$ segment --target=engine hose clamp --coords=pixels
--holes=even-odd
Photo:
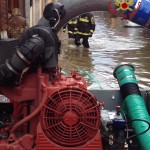
[[[20,58],[26,63],[29,65],[31,64],[31,61],[30,61],[24,57],[24,55],[18,50],[17,49],[17,53]]]
[[[60,21],[60,15],[58,10],[56,9],[53,10],[57,13],[58,19],[56,23],[53,28],[55,28],[58,24]]]
[[[11,71],[15,74],[18,75],[21,74],[15,70],[8,62],[8,60],[6,60],[6,65],[10,71]]]

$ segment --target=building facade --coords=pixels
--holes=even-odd
[[[36,25],[39,19],[40,18],[41,18],[43,11],[44,8],[46,4],[57,1],[55,0],[26,0],[25,3],[25,14],[27,21],[28,22],[30,26],[32,26]]]

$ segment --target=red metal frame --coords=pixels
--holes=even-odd
[[[101,150],[102,148],[101,138],[99,129],[100,115],[99,109],[95,97],[88,92],[86,88],[86,83],[84,79],[75,72],[72,72],[71,75],[67,76],[62,75],[60,69],[57,70],[56,76],[52,83],[49,80],[49,75],[42,72],[40,67],[36,73],[28,73],[23,76],[22,83],[20,86],[12,88],[10,87],[1,87],[1,93],[11,100],[14,105],[14,111],[13,116],[14,122],[7,124],[7,128],[3,129],[3,130],[8,132],[10,135],[8,139],[0,140],[0,150],[12,149],[13,150],[27,150],[25,149],[34,150],[46,150],[48,146],[52,150],[56,149],[79,150],[81,149],[86,150]],[[52,126],[56,126],[55,131],[51,130]],[[56,124],[61,118],[61,120],[58,124],[58,129]],[[57,111],[61,111],[58,116]],[[60,135],[64,131],[64,135]],[[60,137],[56,137],[59,133]],[[52,133],[53,137],[49,134]]]

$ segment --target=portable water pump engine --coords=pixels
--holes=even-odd
[[[42,109],[40,119],[40,123],[38,124],[37,141],[37,150],[46,150],[48,146],[51,150],[55,149],[59,150],[63,149],[72,150],[76,150],[80,149],[87,150],[91,150],[95,149],[99,150],[101,147],[101,142],[99,127],[100,119],[100,114],[96,99],[88,92],[87,91],[80,88],[76,88],[72,87],[73,88],[65,88],[58,90],[51,95],[47,100],[43,108]],[[45,145],[43,146],[43,140]]]
[[[61,68],[58,69],[56,61],[53,61],[53,58],[57,58],[58,48],[57,44],[58,44],[56,36],[51,29],[40,27],[34,27],[26,31],[25,35],[23,35],[23,45],[21,45],[18,51],[13,55],[12,59],[9,60],[0,67],[0,84],[4,86],[0,87],[1,96],[0,103],[0,150],[63,150],[102,150],[101,136],[99,128],[100,126],[100,110],[96,98],[87,91],[86,83],[83,77],[79,76],[78,72],[72,72],[70,75],[66,76],[61,73]],[[51,51],[50,61],[52,68],[45,72],[45,66],[48,66],[46,60],[40,64],[36,64],[36,61],[47,56],[45,51]],[[27,67],[30,68],[25,74],[24,71]],[[38,39],[38,42],[33,39]],[[35,64],[37,68],[35,70]]]

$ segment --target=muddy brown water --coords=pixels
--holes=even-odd
[[[62,68],[65,73],[69,73],[74,70],[79,71],[81,75],[85,77],[89,89],[118,89],[119,87],[117,82],[113,75],[114,68],[121,63],[128,63],[132,64],[135,68],[135,73],[140,89],[146,89],[146,90],[150,89],[150,30],[143,28],[127,28],[123,27],[122,22],[120,18],[113,18],[106,12],[95,12],[96,29],[94,33],[92,38],[89,39],[90,47],[89,49],[84,48],[81,46],[77,48],[74,44],[74,39],[68,39],[67,33],[60,31],[59,36],[62,42],[62,51],[59,57],[59,64]]]

